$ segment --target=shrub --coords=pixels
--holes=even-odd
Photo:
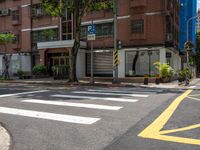
[[[190,68],[185,68],[185,69],[178,71],[178,75],[179,79],[185,80],[187,76],[188,77],[191,79],[192,77],[192,72],[188,69]]]
[[[18,71],[17,69],[17,75],[21,80],[25,74],[25,72],[19,69]]]
[[[46,66],[40,64],[35,66],[34,66],[32,70],[33,75],[46,75],[47,74],[47,70]]]
[[[173,76],[174,72],[173,68],[169,65],[170,64],[157,62],[155,63],[154,64],[154,65],[158,71],[162,79],[163,78],[169,78]]]

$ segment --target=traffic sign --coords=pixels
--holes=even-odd
[[[89,25],[88,28],[87,40],[90,41],[97,39],[96,38],[96,26],[92,24],[93,25]]]
[[[95,40],[96,39],[96,35],[94,34],[88,34],[87,36],[87,40],[90,41]]]
[[[88,28],[88,34],[96,34],[96,26],[92,24],[93,25],[89,25]]]

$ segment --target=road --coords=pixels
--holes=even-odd
[[[189,91],[176,89],[168,90],[170,89],[142,88],[137,87],[125,88],[80,87],[47,87],[39,85],[13,84],[0,84],[0,122],[5,126],[12,136],[12,149],[17,150],[108,150],[159,150],[161,149],[170,150],[174,149],[179,150],[194,150],[199,149],[200,141],[200,130],[199,126],[200,120],[199,116],[200,104],[200,94],[199,90],[193,90]],[[200,85],[197,84],[195,88],[200,88]],[[151,127],[156,128],[153,133]],[[186,91],[188,95],[183,96]],[[167,107],[172,107],[168,111]],[[159,117],[164,118],[159,121]]]

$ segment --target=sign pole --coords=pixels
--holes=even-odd
[[[93,49],[94,45],[93,41],[96,39],[96,27],[93,23],[93,18],[92,20],[92,24],[88,26],[88,31],[87,40],[90,41],[91,41],[91,53],[90,51],[91,57],[91,68],[90,72],[91,70],[90,77],[90,84],[94,84],[94,70],[93,68],[94,64],[93,66],[94,62],[94,57],[93,53],[94,55],[93,51],[94,47]]]

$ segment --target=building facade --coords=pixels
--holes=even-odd
[[[198,33],[200,30],[200,17],[197,18],[197,22],[196,29]],[[198,9],[197,15],[200,16],[200,9]]]
[[[121,45],[119,52],[119,64],[118,68],[119,72],[119,77],[123,78],[129,76],[142,76],[145,74],[155,75],[156,73],[153,63],[159,61],[163,63],[167,62],[176,70],[180,69],[181,64],[178,47],[179,39],[179,14],[180,4],[179,0],[118,0],[118,33],[117,31],[118,41]],[[31,71],[32,66],[40,63],[46,65],[50,73],[53,65],[68,65],[74,37],[74,21],[73,14],[66,12],[63,18],[57,17],[51,17],[46,14],[39,3],[39,0],[4,0],[0,2],[0,10],[8,10],[7,15],[0,16],[0,33],[10,32],[16,34],[18,38],[17,42],[9,46],[7,54],[12,54],[11,71],[13,74],[19,69],[26,71]],[[90,74],[90,48],[91,42],[87,41],[87,26],[91,24],[92,19],[97,29],[96,38],[94,42],[94,74],[97,76],[112,76],[113,72],[113,16],[112,9],[106,10],[85,14],[82,21],[82,30],[81,35],[82,41],[77,60],[77,74],[79,78],[86,76]],[[0,51],[3,53],[3,47],[0,47]],[[2,63],[0,62],[0,69],[2,69]],[[2,62],[2,56],[1,54],[0,59]]]
[[[157,61],[159,61],[163,63],[167,62],[174,68],[177,70],[180,69],[181,63],[178,50],[179,34],[179,0],[119,0],[118,3],[119,8],[118,15],[118,41],[123,44],[119,52],[119,77],[123,78],[130,76],[142,76],[145,74],[156,75],[156,70],[153,64]],[[91,19],[96,24],[97,30],[97,38],[94,42],[95,51],[94,58],[94,71],[95,75],[105,75],[112,76],[113,44],[113,17],[112,10],[107,10],[105,11],[87,14],[83,19],[83,33],[82,35],[83,39],[86,38],[87,34],[86,30],[88,25],[91,24]],[[90,55],[88,52],[87,56],[86,69],[86,74],[89,75],[90,73]],[[88,47],[90,47],[90,43],[88,43]]]
[[[184,45],[188,37],[188,40],[193,42],[196,46],[196,20],[197,18],[192,19],[190,20],[188,25],[188,29],[187,28],[187,23],[190,18],[197,16],[197,0],[180,0],[180,37],[179,48],[181,52],[184,52]],[[188,31],[188,35],[187,36],[187,31]]]

